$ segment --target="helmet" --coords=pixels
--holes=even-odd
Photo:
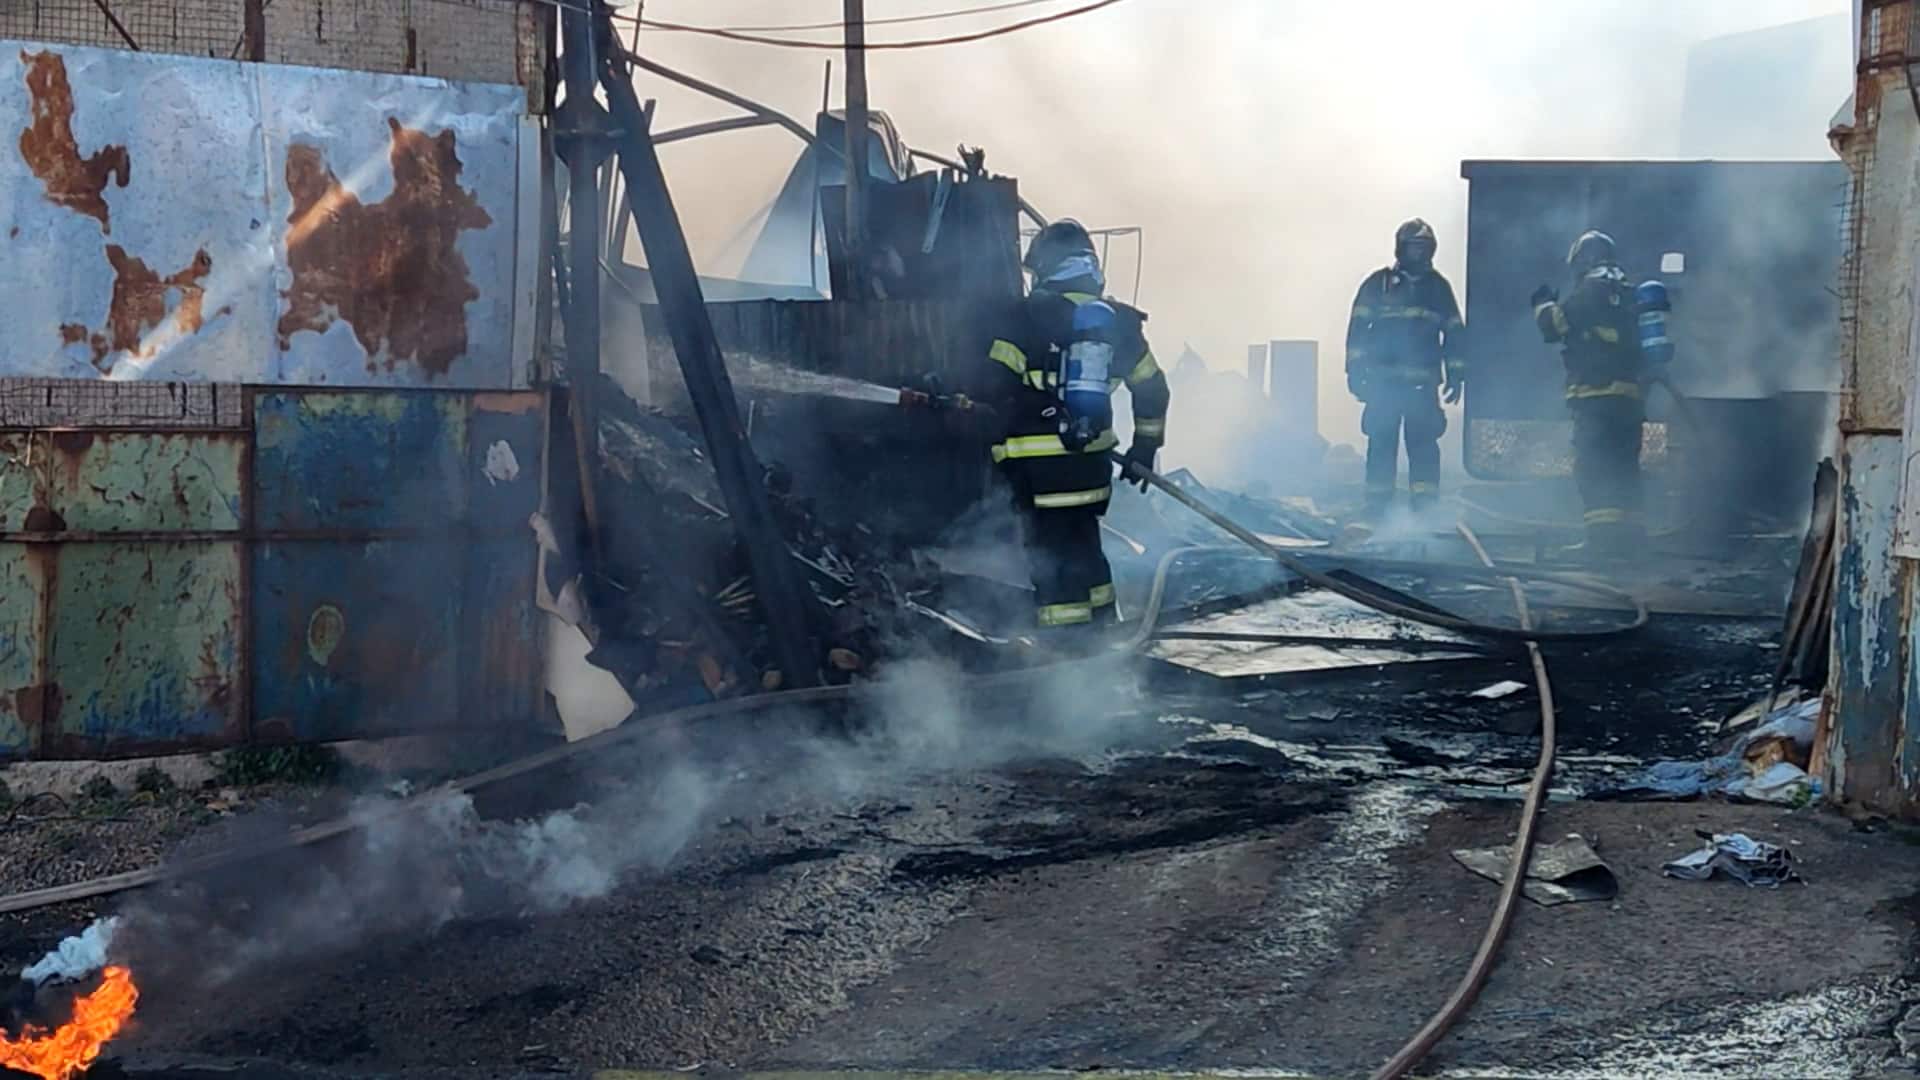
[[[1030,243],[1022,265],[1040,280],[1048,280],[1062,263],[1077,256],[1093,260],[1091,265],[1097,268],[1097,258],[1091,238],[1084,226],[1072,219],[1061,219],[1044,226]]]
[[[1576,239],[1568,251],[1567,264],[1577,273],[1583,273],[1594,268],[1614,264],[1616,260],[1615,244],[1611,237],[1597,230],[1589,230]]]
[[[1397,264],[1403,269],[1421,273],[1429,267],[1437,247],[1437,241],[1431,227],[1423,220],[1415,218],[1402,224],[1395,232],[1395,256]]]

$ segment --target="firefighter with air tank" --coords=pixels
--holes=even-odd
[[[1585,555],[1604,561],[1635,557],[1646,538],[1640,458],[1647,386],[1664,381],[1674,351],[1666,327],[1671,306],[1665,285],[1656,279],[1632,286],[1618,263],[1614,241],[1605,233],[1590,229],[1575,240],[1566,258],[1573,284],[1565,300],[1549,285],[1542,284],[1532,297],[1534,318],[1546,343],[1561,345],[1566,375],[1566,398],[1573,423],[1574,478],[1584,506]]]
[[[1022,264],[1032,278],[1032,288],[996,329],[970,393],[993,419],[992,454],[1011,484],[1021,515],[1040,628],[1047,631],[1109,623],[1117,617],[1111,570],[1102,548],[1100,523],[1112,493],[1114,465],[1109,456],[1117,444],[1111,395],[1123,385],[1130,389],[1134,435],[1125,460],[1151,469],[1164,438],[1171,391],[1143,334],[1146,314],[1104,295],[1104,279],[1091,236],[1078,222],[1061,219],[1044,227],[1031,242]]]

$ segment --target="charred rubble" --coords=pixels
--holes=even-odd
[[[611,379],[603,378],[598,396],[600,536],[607,538],[588,592],[597,634],[588,660],[616,675],[642,710],[780,689],[782,682],[745,553],[733,532],[713,469],[693,421],[639,405]],[[780,531],[815,600],[809,630],[826,682],[843,683],[871,671],[875,664],[938,631],[935,623],[915,613],[919,603],[940,593],[939,574],[903,545],[855,527],[829,525],[808,498],[796,491],[791,472],[776,461],[765,466],[765,482]]]

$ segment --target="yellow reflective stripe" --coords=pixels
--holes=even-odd
[[[1410,482],[1410,492],[1414,494],[1423,494],[1436,492],[1438,489],[1438,484],[1427,482],[1416,482]]]
[[[1115,377],[1109,380],[1108,389],[1110,394],[1118,391],[1123,384],[1123,378]]]
[[[1598,508],[1585,511],[1583,517],[1585,524],[1591,525],[1602,524],[1622,524],[1637,520],[1641,515],[1635,511],[1618,508]]]
[[[1095,609],[1113,604],[1116,600],[1115,588],[1112,583],[1095,586],[1090,590],[1089,599],[1090,606]]]
[[[1588,331],[1588,337],[1609,344],[1617,344],[1620,340],[1620,335],[1616,329],[1606,326],[1595,326]]]
[[[1160,439],[1164,437],[1166,421],[1162,419],[1135,418],[1134,429],[1136,437],[1144,437],[1156,439]]]
[[[1570,385],[1565,393],[1568,400],[1618,396],[1637,398],[1642,397],[1642,390],[1638,382],[1616,381],[1605,385]]]
[[[993,447],[994,461],[1011,459],[1062,456],[1070,453],[1057,434],[1010,437],[1004,442]],[[1117,432],[1109,428],[1079,452],[1084,453],[1100,453],[1115,448],[1118,444]]]
[[[1040,369],[1026,371],[1025,378],[1027,385],[1036,390],[1046,390],[1051,373]]]
[[[1049,627],[1089,623],[1093,616],[1092,606],[1084,602],[1047,605],[1041,606],[1038,610],[1038,623],[1044,627]]]
[[[1379,309],[1374,316],[1375,320],[1396,319],[1414,319],[1438,322],[1443,322],[1447,318],[1441,312],[1417,306],[1391,306]]]
[[[1358,303],[1355,303],[1352,309],[1352,317],[1356,319],[1365,320],[1371,320],[1373,316],[1373,310],[1370,306]]]
[[[1445,322],[1445,328],[1447,332],[1452,333],[1464,330],[1464,325],[1461,319],[1457,316],[1448,316]]]
[[[1061,294],[1065,298],[1077,304],[1082,304],[1094,302],[1100,299],[1098,295],[1081,292],[1069,292]]]
[[[1136,385],[1159,374],[1161,370],[1153,353],[1148,349],[1143,355],[1132,371],[1126,378],[1126,382],[1131,385]]]
[[[1033,501],[1035,507],[1041,509],[1071,508],[1092,505],[1105,501],[1111,497],[1111,485],[1105,485],[1099,488],[1078,491],[1040,494],[1035,494]]]
[[[1028,361],[1024,351],[1012,343],[1001,339],[997,339],[991,344],[988,358],[1005,366],[1017,375],[1026,375],[1028,370]]]

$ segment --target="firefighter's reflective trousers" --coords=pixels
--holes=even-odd
[[[1404,430],[1410,491],[1416,509],[1431,504],[1438,494],[1440,475],[1440,451],[1438,441],[1448,426],[1435,385],[1396,380],[1371,384],[1360,424],[1367,439],[1366,468],[1366,502],[1370,511],[1381,511],[1392,501],[1395,490],[1401,437]]]
[[[1094,504],[1057,507],[1036,506],[1024,500],[1024,528],[1031,578],[1035,592],[1038,624],[1041,630],[1110,622],[1115,618],[1116,608],[1111,569],[1102,547],[1100,521],[1108,503],[1103,499]]]
[[[1645,537],[1642,482],[1640,464],[1644,407],[1638,384],[1622,382],[1606,387],[1572,387],[1567,396],[1573,423],[1573,475],[1584,506],[1584,519],[1588,548],[1596,554],[1620,558],[1636,554]]]

